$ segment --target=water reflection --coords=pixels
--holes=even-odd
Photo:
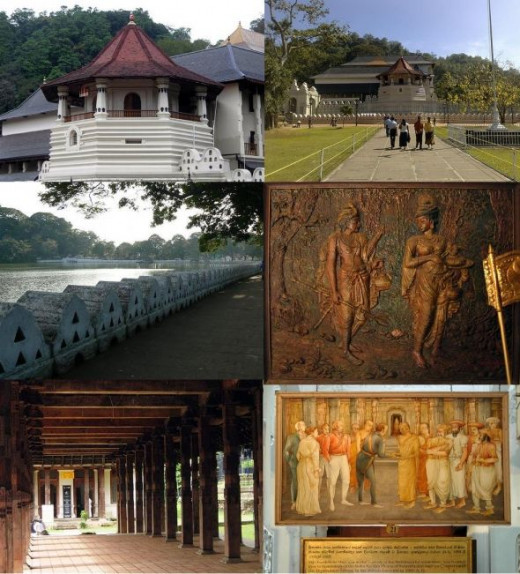
[[[91,286],[95,285],[100,281],[119,281],[125,278],[137,278],[143,275],[149,275],[160,274],[167,269],[182,271],[200,270],[214,265],[214,263],[204,262],[158,262],[145,264],[136,262],[119,262],[115,265],[111,262],[103,262],[95,264],[84,262],[65,264],[48,263],[35,265],[0,265],[0,302],[15,302],[28,290],[38,291],[61,292],[70,284]],[[223,264],[219,262],[219,266]]]

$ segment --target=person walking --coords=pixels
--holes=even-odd
[[[389,115],[385,115],[384,118],[384,125],[386,132],[386,136],[389,137],[390,135],[390,125],[391,119]]]
[[[391,149],[395,149],[395,142],[397,134],[398,124],[394,117],[395,116],[391,116],[388,125]]]
[[[421,120],[420,114],[417,118],[416,122],[414,123],[414,127],[416,142],[415,149],[420,148],[422,151],[424,125]]]
[[[407,122],[403,117],[399,125],[399,146],[401,150],[406,150],[409,140],[410,142],[410,137],[409,128]]]
[[[429,117],[428,116],[426,124],[424,125],[425,139],[425,143],[427,147],[427,149],[433,149],[434,141],[434,126],[431,122],[431,118]]]

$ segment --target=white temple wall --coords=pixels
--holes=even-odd
[[[26,118],[17,118],[4,121],[2,125],[2,135],[5,136],[23,133],[33,132],[51,129],[56,125],[56,112],[50,112],[43,115],[33,116]]]
[[[224,157],[228,154],[234,154],[239,152],[241,137],[243,133],[243,126],[237,129],[237,125],[242,123],[242,94],[237,83],[232,84],[227,84],[224,89],[218,96],[217,100],[216,115],[214,126],[215,132],[215,145],[221,152]]]

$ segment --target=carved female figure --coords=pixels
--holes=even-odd
[[[412,356],[417,366],[423,368],[428,366],[424,356],[424,349],[427,344],[432,346],[432,357],[436,356],[439,350],[444,328],[439,311],[445,294],[445,285],[444,280],[448,268],[445,261],[447,253],[447,240],[436,232],[436,227],[438,223],[439,211],[433,200],[430,196],[420,196],[416,216],[416,225],[421,234],[412,236],[407,240],[403,259],[402,280],[402,296],[408,299],[413,315],[413,324],[414,346]]]

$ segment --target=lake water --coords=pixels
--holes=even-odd
[[[161,274],[161,270],[171,269],[179,271],[188,271],[199,270],[209,267],[209,263],[171,262],[142,267],[132,263],[121,263],[107,267],[108,261],[99,265],[93,264],[62,265],[58,264],[12,265],[0,265],[0,302],[16,302],[27,290],[40,291],[61,292],[69,285],[80,285],[91,286],[95,285],[100,281],[119,281],[125,278],[137,278],[144,275]]]

